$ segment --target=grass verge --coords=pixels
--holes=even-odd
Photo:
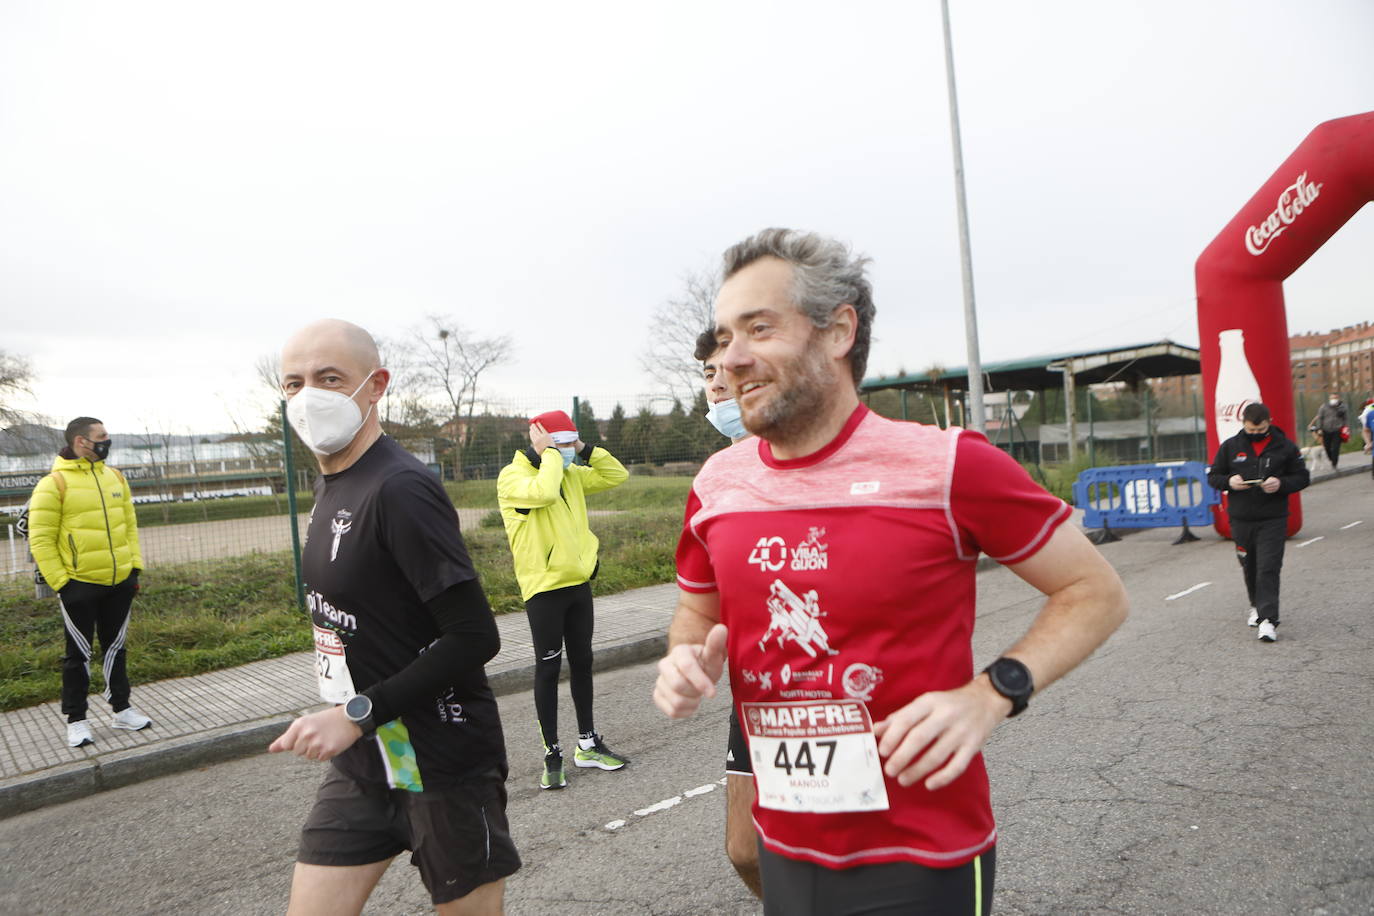
[[[256,553],[233,558],[145,570],[142,580],[145,588],[135,602],[128,635],[130,679],[135,684],[201,673],[309,649],[312,643],[307,616],[296,608],[290,553]],[[31,582],[20,577],[0,585],[0,709],[5,711],[57,699],[60,691],[60,661],[64,645],[63,627],[55,599],[34,599]],[[681,524],[681,504],[595,517],[592,524],[601,541],[601,570],[593,585],[594,594],[603,595],[674,580],[673,554]],[[501,613],[524,610],[503,527],[480,525],[466,528],[465,539],[494,611]],[[92,695],[104,689],[99,664],[92,664]]]

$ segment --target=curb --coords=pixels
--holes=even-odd
[[[323,704],[288,714],[282,714],[161,741],[156,744],[97,755],[85,761],[63,764],[0,782],[0,820],[51,805],[64,803],[148,780],[206,766],[265,753],[267,745],[287,728],[297,715],[323,708]],[[666,652],[666,634],[625,637],[599,646],[593,652],[593,672],[604,671],[657,659]],[[532,689],[535,666],[531,663],[488,674],[488,680],[495,695],[502,696]],[[568,667],[563,665],[561,679],[569,678]]]

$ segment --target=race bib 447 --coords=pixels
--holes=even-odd
[[[745,728],[757,786],[759,805],[776,810],[819,813],[886,810],[889,805],[871,720],[865,704],[857,700],[819,700],[802,702],[742,703],[742,721]]]

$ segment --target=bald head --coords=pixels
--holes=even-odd
[[[337,319],[325,319],[311,324],[296,332],[284,345],[281,355],[282,384],[289,398],[303,386],[318,387],[350,394],[367,379],[368,375],[381,365],[376,343],[366,330],[352,323]]]
[[[288,363],[308,354],[317,354],[332,362],[344,362],[364,373],[380,365],[379,351],[371,335],[364,329],[352,323],[338,319],[323,319],[306,326],[295,333],[283,347],[282,356],[283,375]]]

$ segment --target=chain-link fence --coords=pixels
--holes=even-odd
[[[1121,383],[1077,387],[1072,431],[1066,416],[1063,390],[990,392],[986,396],[988,439],[1028,466],[1038,479],[1057,494],[1069,499],[1072,480],[1084,468],[1175,461],[1209,461],[1199,375],[1149,380],[1134,386]],[[937,390],[888,390],[866,393],[862,399],[875,411],[887,416],[943,425],[965,425],[964,392],[952,392],[948,401]],[[1327,394],[1295,391],[1296,429],[1284,429],[1301,447],[1316,442],[1307,428]],[[1351,391],[1341,393],[1351,433],[1345,451],[1360,449],[1359,418],[1370,392]]]
[[[563,396],[487,402],[483,413],[415,437],[414,432],[395,428],[391,433],[404,442],[425,442],[445,480],[478,480],[495,478],[517,451],[529,445],[529,418],[549,410],[562,409],[572,417],[584,442],[605,447],[634,474],[653,476],[693,475],[708,455],[729,443],[706,421],[706,403],[703,395],[688,402],[664,396],[637,395],[626,397]]]
[[[128,435],[117,438],[118,451],[110,461],[126,477],[136,507],[141,551],[145,568],[195,564],[253,553],[274,553],[291,550],[290,512],[293,495],[287,492],[287,477],[281,441],[264,436],[235,437],[212,443],[189,437]],[[0,580],[33,579],[34,568],[20,519],[34,487],[51,468],[52,455],[31,456],[29,467],[0,473]],[[304,475],[295,475],[302,511],[309,511],[309,483]]]
[[[303,538],[318,467],[314,458],[277,419],[264,433],[236,436],[209,442],[186,436],[119,436],[111,461],[128,479],[136,506],[143,562],[148,570],[209,564],[254,553],[278,555],[289,569],[295,544],[290,518],[294,507]],[[573,417],[583,441],[609,449],[635,476],[691,478],[708,455],[729,443],[705,419],[706,403],[700,395],[689,404],[664,396],[590,397],[564,395],[486,402],[479,414],[429,429],[385,424],[393,437],[443,479],[458,508],[465,529],[477,526],[497,508],[494,479],[517,451],[529,445],[529,418],[550,409],[563,409]],[[0,580],[14,584],[31,582],[35,568],[17,520],[33,489],[51,465],[51,454],[8,459],[12,469],[0,473]]]
[[[112,461],[127,477],[136,502],[144,564],[150,569],[211,563],[255,553],[279,555],[288,567],[293,556],[292,509],[303,533],[317,468],[314,458],[276,419],[263,433],[210,441],[187,436],[121,435]],[[705,397],[698,393],[690,401],[657,395],[590,395],[487,399],[474,415],[441,425],[413,428],[387,423],[387,431],[443,479],[459,509],[464,528],[496,523],[495,477],[528,442],[528,418],[553,408],[568,411],[585,442],[608,448],[636,477],[679,478],[682,486],[663,480],[654,498],[662,502],[682,490],[708,456],[729,442],[707,422]],[[1084,387],[1076,391],[1076,448],[1071,449],[1062,391],[989,393],[987,437],[1025,464],[1055,492],[1083,467],[1179,460],[1207,461],[1205,429],[1196,376],[1140,384]],[[0,471],[0,582],[28,582],[34,567],[16,521],[32,490],[51,464],[51,454],[7,459],[8,467]],[[887,390],[865,394],[862,399],[880,415],[942,425],[965,423],[962,401],[924,392]],[[1297,393],[1298,429],[1287,432],[1308,445],[1307,422],[1321,404],[1319,396]],[[1344,393],[1355,448],[1359,447],[1358,417],[1367,393]]]

